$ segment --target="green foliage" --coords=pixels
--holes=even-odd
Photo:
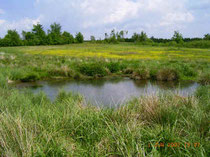
[[[20,46],[24,45],[24,46],[47,45],[61,45],[75,43],[83,43],[84,41],[84,36],[80,32],[76,34],[75,40],[74,38],[71,34],[65,31],[63,33],[61,30],[61,25],[57,23],[50,24],[50,28],[46,34],[42,25],[38,23],[39,24],[33,25],[32,31],[27,32],[22,30],[22,34],[23,38],[21,39],[17,32],[14,30],[9,30],[7,35],[2,39],[0,37],[0,46]],[[106,32],[105,34],[105,38],[103,41],[102,39],[96,40],[94,36],[91,36],[91,42],[94,43],[111,43],[116,44],[120,42],[134,42],[138,44],[144,45],[159,46],[183,47],[196,48],[210,48],[210,34],[206,34],[203,38],[183,38],[181,34],[177,31],[175,31],[173,36],[172,39],[170,39],[154,38],[155,37],[148,38],[147,33],[142,31],[140,34],[136,33],[133,34],[132,38],[125,38],[125,37],[128,33],[128,31],[124,30],[117,32],[113,29],[109,36]]]
[[[40,24],[36,24],[38,25],[33,25],[32,33],[35,35],[35,39],[34,40],[35,44],[40,45],[46,45],[47,43],[46,38],[46,34],[42,25]]]
[[[112,29],[110,34],[109,36],[106,32],[105,34],[105,38],[104,41],[108,43],[112,43],[115,44],[119,42],[124,42],[125,41],[125,37],[124,39],[125,35],[129,34],[128,33],[128,31],[121,30],[120,32],[115,32],[114,28],[113,31]]]
[[[22,41],[17,31],[15,30],[8,30],[7,34],[6,35],[2,41],[1,42],[3,46],[21,46],[22,45]]]
[[[182,34],[177,31],[175,31],[173,36],[172,39],[174,41],[177,43],[183,43],[183,39]]]
[[[148,38],[146,33],[142,31],[140,34],[134,33],[132,37],[133,41],[136,42],[145,42],[149,39]]]
[[[102,64],[98,62],[98,63],[96,62],[94,63],[83,63],[79,65],[78,66],[80,73],[88,76],[95,76],[102,77],[107,75],[107,72],[104,66],[100,65]]]
[[[41,44],[40,43],[39,39],[37,38],[35,34],[31,32],[27,32],[23,31],[22,33],[24,45],[28,45],[33,46]]]
[[[129,34],[128,33],[128,31],[121,30],[121,31],[116,33],[117,39],[119,42],[124,42],[125,40],[125,35]]]
[[[74,43],[74,39],[73,35],[72,35],[68,32],[64,31],[62,35],[63,44],[69,44]]]
[[[94,36],[90,36],[90,40],[93,44],[96,40]]]
[[[204,40],[210,40],[210,34],[205,34],[204,36]]]
[[[84,37],[80,31],[79,33],[77,33],[75,38],[77,43],[83,43],[84,41]]]
[[[51,45],[58,45],[63,43],[62,39],[61,26],[60,24],[54,23],[50,25],[50,28],[52,29],[48,30],[48,43]],[[65,35],[67,35],[66,32]]]
[[[115,73],[121,70],[121,66],[119,62],[114,62],[110,61],[112,62],[108,62],[106,66],[107,66],[107,67],[111,73]]]
[[[185,42],[183,45],[183,47],[194,48],[210,48],[210,40],[200,40],[202,41],[197,41]]]
[[[19,79],[23,82],[31,82],[39,80],[40,78],[39,74],[35,72],[28,72],[30,73],[26,73]]]

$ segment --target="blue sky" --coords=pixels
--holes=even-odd
[[[23,30],[31,30],[33,24],[40,23],[44,26],[45,30],[48,30],[50,23],[57,22],[62,25],[62,29],[70,32],[74,34],[81,31],[84,35],[87,40],[91,35],[95,35],[98,38],[104,38],[104,33],[109,32],[113,29],[120,30],[128,30],[130,36],[135,32],[145,31],[150,36],[169,38],[173,35],[174,30],[178,30],[182,33],[184,37],[203,37],[203,35],[210,32],[210,0],[0,0],[0,37],[3,37],[6,33],[8,29],[16,29],[19,33]]]

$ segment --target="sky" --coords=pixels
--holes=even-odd
[[[205,34],[210,33],[210,0],[0,0],[0,37],[4,37],[8,29],[15,29],[20,33],[24,30],[29,31],[32,29],[33,25],[39,23],[43,25],[46,31],[52,23],[56,22],[62,24],[62,30],[68,31],[74,35],[78,32],[82,32],[87,40],[92,34],[97,38],[104,38],[104,33],[109,32],[113,29],[118,31],[123,30],[128,30],[128,38],[135,32],[145,31],[150,38],[152,36],[160,38],[171,38],[175,30],[178,30],[185,37],[203,37]]]

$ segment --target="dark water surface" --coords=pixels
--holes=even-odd
[[[200,84],[193,82],[166,82],[136,81],[126,78],[124,79],[98,80],[79,80],[81,81],[73,80],[67,80],[41,81],[33,83],[21,83],[14,85],[19,89],[25,88],[29,88],[33,93],[37,93],[41,91],[45,92],[48,97],[53,101],[56,97],[61,89],[69,92],[78,93],[84,96],[86,103],[90,103],[94,105],[100,106],[119,105],[135,97],[148,94],[156,94],[161,91],[168,92],[174,92],[178,93],[183,96],[192,95]]]

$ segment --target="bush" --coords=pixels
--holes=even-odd
[[[103,66],[99,63],[84,63],[80,65],[79,66],[79,71],[83,74],[89,76],[95,76],[102,77],[107,75],[107,72],[104,66]]]
[[[186,42],[184,43],[184,47],[195,48],[210,48],[210,41],[208,40],[199,40],[201,41],[196,41]]]
[[[110,72],[113,73],[117,72],[121,69],[120,64],[119,62],[108,62],[110,63],[106,63],[108,64],[106,65]]]

